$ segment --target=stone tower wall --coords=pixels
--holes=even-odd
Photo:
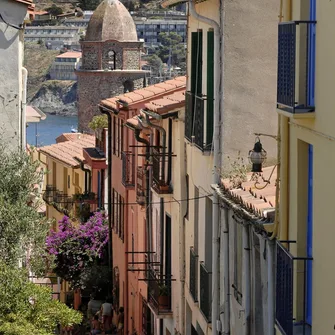
[[[94,133],[88,126],[88,124],[92,119],[96,115],[101,115],[98,106],[101,100],[125,93],[124,83],[127,82],[132,84],[132,90],[143,88],[144,78],[143,74],[131,74],[108,71],[107,73],[101,72],[102,73],[91,72],[93,73],[85,72],[78,72],[78,130],[81,132]]]

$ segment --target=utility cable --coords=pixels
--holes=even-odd
[[[3,17],[1,13],[0,14],[0,18],[6,25],[18,30],[23,30],[23,25],[21,24],[18,26],[10,23],[6,21]]]

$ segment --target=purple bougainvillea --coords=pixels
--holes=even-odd
[[[59,223],[59,230],[56,232],[52,230],[46,240],[46,246],[49,253],[55,256],[55,266],[54,270],[57,275],[71,283],[73,287],[78,287],[82,286],[81,279],[81,274],[89,267],[95,265],[103,260],[108,240],[108,227],[106,219],[101,213],[97,212],[85,223],[81,223],[77,228],[72,223],[66,215]]]

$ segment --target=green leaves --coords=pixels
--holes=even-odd
[[[51,299],[51,289],[39,286],[31,282],[27,278],[27,274],[24,270],[15,268],[7,265],[2,261],[0,261],[0,334],[9,335],[51,335],[58,324],[68,326],[80,323],[82,319],[81,314],[69,308],[64,304],[56,300]]]
[[[45,238],[49,229],[49,222],[45,219],[41,217],[37,210],[41,204],[38,198],[38,186],[44,174],[39,170],[38,162],[32,162],[31,158],[25,152],[19,151],[10,151],[0,144],[0,251],[0,259],[4,260],[7,264],[18,264],[19,259],[26,259],[26,250],[30,249],[30,259],[43,259],[47,255],[44,249]],[[43,272],[45,267],[41,264],[37,265],[36,261],[35,264],[31,270],[37,273]]]

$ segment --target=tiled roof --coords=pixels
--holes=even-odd
[[[92,135],[79,133],[63,133],[63,134],[57,137],[56,139],[56,143],[59,143],[69,141],[77,141],[79,140],[84,141],[86,140],[90,142],[92,138]]]
[[[173,110],[177,108],[183,107],[185,104],[185,91],[180,91],[169,95],[167,95],[159,99],[154,99],[149,102],[145,104],[145,108],[150,110],[159,114],[163,114]],[[141,129],[142,127],[139,122],[137,116],[135,116],[135,117],[127,119],[127,123],[135,128],[137,128]]]
[[[106,99],[101,101],[101,105],[111,109],[117,109],[118,105],[117,101],[122,100],[128,103],[129,105],[141,102],[146,100],[150,101],[150,98],[156,98],[179,88],[181,89],[186,86],[186,76],[181,76],[164,82],[153,85],[127,93],[112,98]]]
[[[270,183],[263,189],[258,189],[266,185],[261,176],[258,177],[259,184],[255,185],[256,180],[252,173],[247,174],[247,181],[242,183],[242,187],[233,189],[229,180],[230,179],[221,179],[221,187],[226,195],[235,203],[248,212],[257,217],[263,218],[267,217],[267,213],[275,211],[276,199],[276,189],[277,167],[272,166],[263,168],[262,176],[266,180],[270,179]]]
[[[55,57],[58,58],[81,58],[82,54],[81,52],[69,51],[70,52],[66,52]]]
[[[57,144],[55,144],[39,148],[39,151],[46,155],[56,159],[70,166],[74,167],[79,165],[79,164],[75,157],[81,159],[79,160],[84,160],[83,153],[83,148],[95,146],[95,136],[91,135],[77,133],[71,134],[63,134],[57,138]]]
[[[12,0],[14,1],[25,4],[30,6],[31,4],[32,6],[33,1],[31,0]]]
[[[145,104],[145,108],[158,113],[163,113],[167,111],[170,111],[176,108],[183,107],[185,104],[185,91],[180,91],[178,92],[177,92],[159,99],[150,101],[149,103]]]

